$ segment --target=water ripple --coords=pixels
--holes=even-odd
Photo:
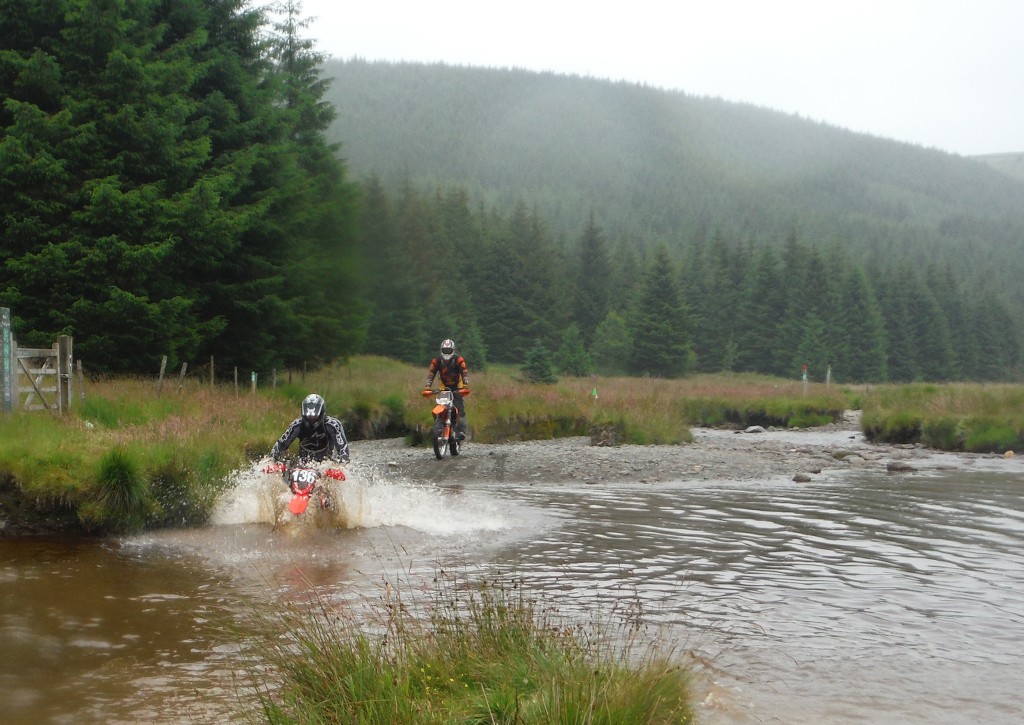
[[[1006,712],[1024,712],[1017,674],[1023,663],[1018,644],[1024,637],[1024,494],[1017,477],[986,471],[959,473],[933,471],[917,479],[863,474],[839,482],[810,485],[720,482],[706,488],[692,483],[643,487],[505,489],[503,494],[558,513],[556,531],[515,543],[515,550],[491,555],[495,560],[512,561],[535,585],[556,592],[573,591],[573,600],[619,595],[640,596],[660,621],[688,641],[697,629],[705,651],[732,676],[736,692],[749,699],[749,712],[736,721],[827,722],[1006,722]],[[718,712],[716,722],[730,721]]]

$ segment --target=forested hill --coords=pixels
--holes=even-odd
[[[990,154],[979,156],[974,158],[987,164],[991,167],[1020,180],[1024,182],[1024,153],[1008,153]]]
[[[367,350],[410,360],[425,346],[422,330],[444,338],[454,328],[474,359],[521,363],[526,351],[555,350],[561,369],[673,376],[689,371],[752,371],[791,376],[805,363],[816,381],[833,371],[840,382],[1024,378],[1024,279],[1024,181],[978,160],[858,133],[753,106],[632,84],[517,70],[331,60],[322,69],[333,82],[322,98],[338,109],[328,133],[353,176],[365,179],[362,248],[375,265],[365,275],[373,295]],[[458,259],[446,272],[447,284],[436,285],[430,259]]]
[[[537,210],[554,231],[576,235],[591,212],[610,235],[684,243],[697,235],[718,232],[737,239],[780,239],[795,231],[809,243],[835,243],[863,252],[898,250],[927,258],[939,247],[968,248],[975,254],[998,256],[998,266],[1020,263],[1024,226],[1024,181],[999,173],[982,161],[858,133],[758,107],[626,83],[524,71],[400,63],[331,60],[323,73],[334,81],[324,98],[337,106],[338,116],[329,132],[356,175],[377,174],[388,189],[409,181],[418,186],[460,184],[475,198],[507,208],[518,200]]]

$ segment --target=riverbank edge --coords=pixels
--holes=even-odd
[[[849,410],[835,424],[803,429],[750,428],[740,431],[715,428],[692,428],[693,442],[679,445],[595,445],[592,438],[583,436],[499,443],[466,443],[460,456],[437,461],[429,447],[409,445],[403,437],[352,441],[352,472],[422,483],[461,483],[510,480],[599,485],[685,481],[785,479],[810,482],[839,471],[878,470],[893,475],[912,475],[919,466],[969,467],[978,459],[1005,458],[1009,455],[935,451],[918,444],[879,444],[868,442],[860,429],[860,412]],[[0,538],[58,535],[93,536],[83,529],[72,506],[26,497],[11,475],[0,475]]]

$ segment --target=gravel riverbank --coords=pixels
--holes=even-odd
[[[574,481],[597,485],[621,482],[642,482],[718,480],[747,480],[775,478],[812,481],[831,472],[855,469],[877,469],[893,474],[910,474],[919,469],[971,467],[981,460],[1005,460],[1001,455],[941,453],[912,445],[877,445],[867,442],[859,429],[859,411],[848,411],[840,423],[804,430],[754,428],[744,432],[694,428],[694,443],[676,446],[594,446],[588,437],[492,444],[466,443],[460,456],[437,461],[428,447],[409,447],[400,439],[352,442],[353,470],[365,467],[381,475],[396,475],[408,480],[424,482],[487,480],[543,481],[548,482]]]

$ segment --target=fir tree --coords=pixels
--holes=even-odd
[[[576,278],[574,306],[575,318],[585,345],[590,345],[597,326],[604,318],[609,308],[611,269],[607,245],[602,231],[596,223],[592,211],[587,224],[579,240],[579,254]]]
[[[529,350],[522,366],[521,371],[528,382],[539,384],[552,384],[558,381],[554,373],[552,355],[544,345],[537,345]]]
[[[591,350],[591,354],[596,370],[601,374],[607,376],[627,375],[630,371],[630,364],[632,357],[632,341],[626,319],[616,311],[611,310],[597,327]]]
[[[85,0],[78,3],[29,4],[15,12],[0,12],[0,35],[6,42],[0,88],[6,102],[0,114],[0,218],[4,219],[0,272],[0,302],[17,304],[16,326],[22,343],[46,344],[54,334],[74,334],[77,354],[95,370],[128,371],[152,370],[163,353],[173,363],[214,354],[223,366],[270,367],[294,348],[321,359],[343,355],[361,342],[358,295],[349,274],[347,225],[352,215],[352,190],[321,136],[331,119],[308,45],[292,34],[292,69],[283,71],[275,65],[274,40],[263,36],[265,17],[242,2],[115,3]]]
[[[773,364],[777,325],[783,316],[785,308],[785,291],[781,282],[780,261],[774,249],[768,245],[764,245],[758,250],[754,262],[749,266],[747,278],[742,288],[736,314],[739,333],[737,337],[737,356],[736,369],[744,371],[769,373],[775,371]]]
[[[680,298],[680,293],[675,270],[666,248],[662,245],[658,247],[647,269],[638,299],[638,304],[631,317],[630,336],[633,341],[631,353],[631,369],[636,373],[668,378],[682,376],[691,370],[694,364],[694,356],[689,332],[688,313]]]
[[[572,376],[581,377],[588,375],[592,372],[593,364],[589,355],[584,347],[582,335],[577,325],[573,322],[563,332],[561,344],[554,357],[554,364],[561,373]]]
[[[840,381],[865,382],[886,382],[887,375],[885,325],[878,304],[861,268],[850,268],[844,276],[840,296],[838,323],[836,333],[839,343],[833,362],[836,369],[836,379]]]

